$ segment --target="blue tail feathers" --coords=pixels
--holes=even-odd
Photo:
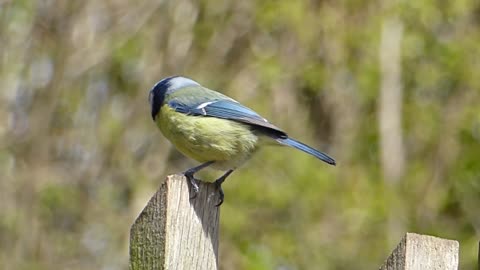
[[[326,154],[319,151],[311,147],[291,138],[280,138],[276,139],[276,141],[283,145],[290,146],[309,154],[314,156],[319,159],[327,163],[332,165],[336,165],[336,163],[334,159],[330,157]]]

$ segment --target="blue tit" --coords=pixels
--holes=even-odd
[[[195,197],[198,192],[198,184],[194,174],[207,167],[212,167],[219,170],[226,171],[224,175],[214,181],[220,196],[218,206],[223,203],[224,195],[221,185],[229,175],[251,157],[262,145],[275,144],[289,146],[309,154],[331,165],[335,165],[335,160],[327,155],[288,136],[286,132],[271,123],[249,108],[244,106],[235,100],[218,92],[209,89],[190,79],[179,76],[172,76],[161,80],[150,90],[149,97],[152,118],[165,137],[184,155],[201,163],[202,164],[187,170],[183,173],[190,183]]]

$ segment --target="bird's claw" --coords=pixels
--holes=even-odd
[[[193,196],[189,198],[193,199],[197,197],[199,190],[199,184],[196,182],[200,180],[195,179],[194,175],[196,172],[204,167],[208,166],[214,162],[212,161],[203,164],[194,168],[188,170],[184,172],[185,177],[187,178],[190,183],[193,192]],[[225,180],[234,170],[232,169],[228,171],[214,182],[214,184],[219,193],[219,202],[214,206],[219,207],[224,201],[224,194],[223,190],[221,186],[222,184]]]
[[[222,188],[221,185],[223,181],[218,181],[218,180],[214,182],[215,185],[219,193],[219,202],[214,206],[219,207],[224,201],[224,193]]]
[[[193,174],[185,173],[185,177],[187,178],[189,182],[193,192],[193,196],[190,197],[190,199],[192,199],[196,198],[199,192],[199,186],[197,182],[198,180],[194,178]]]

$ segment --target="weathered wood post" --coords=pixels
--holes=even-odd
[[[200,191],[195,199],[190,199],[193,194],[186,179],[183,175],[173,175],[168,177],[148,203],[132,226],[130,233],[130,270],[150,269],[180,269],[218,269],[218,257],[219,207],[214,206],[219,200],[214,184],[199,183]]]
[[[431,236],[415,234],[416,233],[407,233],[395,249],[388,258],[380,270],[454,270],[458,269],[459,253],[459,245],[458,241],[443,239]]]

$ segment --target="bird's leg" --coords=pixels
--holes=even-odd
[[[214,182],[215,185],[219,192],[219,203],[215,205],[218,207],[223,203],[224,199],[224,194],[223,190],[221,186],[222,184],[225,180],[234,170],[232,169],[230,170],[229,170],[223,175]]]
[[[189,169],[183,173],[190,183],[194,192],[194,195],[189,199],[192,199],[196,197],[199,191],[199,187],[197,181],[197,179],[195,179],[194,174],[203,169],[209,166],[215,162],[213,161],[208,161],[210,162],[206,162],[200,165]]]

